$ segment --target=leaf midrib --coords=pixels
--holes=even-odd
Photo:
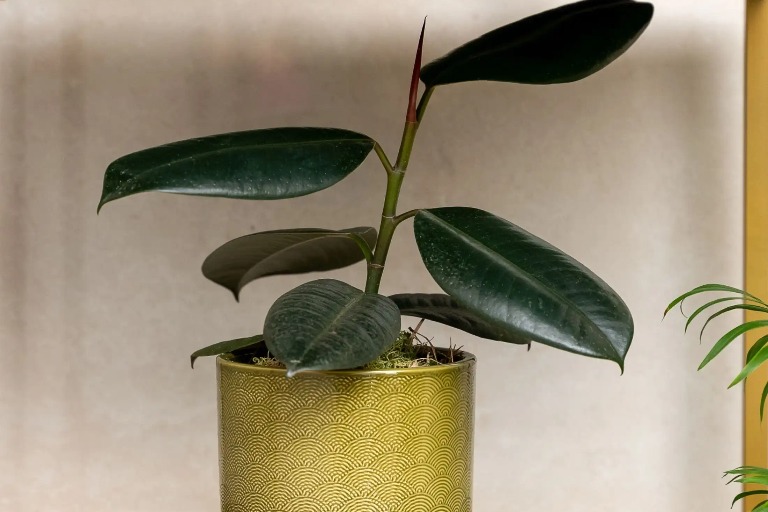
[[[525,38],[521,38],[512,43],[511,42],[498,47],[477,53],[474,55],[463,58],[461,62],[447,68],[438,74],[435,78],[443,76],[458,65],[466,65],[474,62],[478,60],[502,51],[507,51],[511,48],[534,38],[533,33]],[[552,27],[562,23],[565,20],[573,18],[574,16],[592,12],[603,8],[614,7],[610,5],[597,5],[590,9],[570,14],[558,20],[554,20],[550,22],[545,26],[547,30],[552,30]]]
[[[494,262],[500,261],[503,267],[515,269],[522,273],[522,277],[528,281],[544,286],[550,293],[569,305],[583,318],[597,330],[608,341],[607,345],[620,360],[621,356],[606,335],[593,320],[583,313],[579,307],[572,301],[557,291],[545,286],[545,283],[520,267],[513,264],[502,255],[481,242],[476,238],[468,233],[455,227],[431,213],[427,212],[431,216],[435,218],[437,222],[441,224],[450,231],[463,234],[471,245],[482,250],[481,252],[488,254]]]
[[[260,274],[244,283],[243,281],[253,269],[269,261],[278,256],[286,253],[286,251],[300,247],[322,238],[344,238],[349,239],[352,243],[356,243],[349,237],[350,233],[358,233],[353,231],[336,231],[330,230],[327,232],[305,232],[305,233],[318,235],[311,238],[307,239],[295,244],[284,247],[276,252],[269,255],[251,267],[244,273],[242,278],[238,281],[237,286],[238,294],[246,284],[252,280],[264,276]],[[368,227],[359,234],[367,233],[375,229]],[[303,234],[300,232],[294,232],[290,234]],[[358,249],[360,248],[355,245]]]
[[[315,342],[324,337],[330,332],[332,324],[333,325],[355,305],[361,301],[366,296],[362,291],[360,295],[351,297],[339,311],[325,326],[317,335],[313,336],[313,342]],[[311,345],[307,344],[305,349],[302,353],[298,363],[301,363],[315,343]]]
[[[234,147],[227,147],[196,154],[197,155],[177,158],[145,169],[139,173],[133,174],[124,181],[124,185],[131,183],[141,177],[158,171],[165,167],[172,166],[184,161],[228,152],[255,148],[265,149],[278,148],[286,146],[297,146],[318,145],[328,143],[351,142],[367,142],[373,147],[374,141],[371,139],[350,139],[326,139],[314,141],[307,141],[296,143],[284,142],[286,143],[254,144],[242,145]]]

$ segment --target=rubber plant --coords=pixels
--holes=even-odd
[[[695,288],[678,297],[667,306],[664,316],[675,306],[679,306],[681,313],[684,300],[695,295],[719,294],[694,310],[687,318],[685,326],[686,333],[696,318],[708,315],[699,332],[699,338],[702,338],[707,327],[713,319],[732,311],[751,311],[767,315],[764,319],[753,320],[739,324],[719,338],[704,358],[698,369],[702,369],[723,351],[732,342],[747,332],[768,327],[768,304],[761,299],[740,289],[720,284],[707,284]],[[728,483],[751,484],[757,488],[737,494],[733,501],[732,506],[746,497],[763,495],[768,498],[768,469],[752,466],[744,466],[725,472],[725,476],[730,476]],[[727,387],[731,388],[744,381],[768,360],[768,335],[763,335],[751,346],[747,353],[744,367]],[[760,417],[762,422],[768,391],[768,381],[763,388],[760,405]],[[768,499],[758,502],[752,509],[752,512],[768,512]]]
[[[214,250],[202,264],[203,275],[237,295],[247,283],[264,276],[331,270],[366,260],[365,284],[358,287],[332,279],[311,280],[279,297],[266,316],[262,334],[220,343],[196,352],[192,357],[242,350],[263,340],[271,353],[287,367],[289,376],[308,370],[333,370],[360,367],[380,355],[398,336],[402,314],[434,320],[484,338],[518,344],[536,342],[579,354],[613,361],[622,366],[633,335],[633,320],[623,300],[604,282],[579,262],[521,227],[488,212],[468,207],[421,208],[399,214],[396,207],[416,138],[435,90],[461,82],[490,81],[540,85],[574,82],[598,72],[627,50],[637,40],[652,18],[652,4],[630,0],[588,0],[556,8],[491,31],[421,67],[424,26],[419,37],[401,143],[393,161],[377,141],[366,135],[339,128],[293,127],[270,128],[197,138],[146,149],[118,159],[107,167],[99,209],[108,202],[142,192],[152,191],[253,200],[275,200],[306,195],[331,187],[357,169],[370,153],[375,153],[387,177],[379,228],[355,227],[344,229],[294,228],[250,234],[231,241]],[[378,293],[395,229],[413,217],[415,238],[426,268],[446,294],[405,293],[387,297]]]

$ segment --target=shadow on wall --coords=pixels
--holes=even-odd
[[[87,405],[83,397],[90,376],[77,371],[78,357],[112,336],[102,315],[115,315],[106,290],[148,271],[142,263],[148,252],[162,255],[153,270],[174,283],[193,279],[187,268],[197,268],[208,251],[226,239],[254,229],[272,229],[320,219],[323,227],[348,225],[350,217],[376,223],[381,182],[371,185],[374,161],[333,190],[297,200],[260,204],[181,198],[145,198],[109,219],[112,227],[104,240],[94,239],[95,211],[105,165],[118,156],[148,146],[205,134],[282,125],[329,125],[358,130],[378,139],[389,153],[395,152],[405,109],[411,54],[408,46],[374,49],[368,40],[357,47],[325,48],[320,44],[310,52],[295,53],[287,41],[258,41],[258,32],[240,39],[220,33],[109,34],[84,25],[61,27],[56,44],[40,45],[19,26],[7,54],[2,101],[4,116],[0,134],[4,186],[0,192],[2,246],[0,272],[4,347],[3,388],[26,387],[39,360],[55,356],[63,376],[57,396],[64,398],[65,446],[86,446]],[[711,206],[718,203],[716,183],[727,178],[727,137],[716,106],[715,68],[705,54],[642,51],[641,46],[605,71],[581,83],[565,86],[538,87],[491,84],[460,85],[438,90],[426,115],[402,199],[403,207],[461,205],[482,207],[518,223],[593,265],[597,273],[629,290],[650,287],[626,274],[622,262],[604,259],[619,245],[672,272],[685,266],[684,254],[717,259],[708,249],[732,228]],[[9,398],[19,415],[3,437],[10,448],[36,442],[25,428],[26,398]],[[164,303],[160,297],[156,304],[135,301],[121,306],[150,318]],[[403,265],[426,279],[412,245],[402,250]],[[450,48],[428,34],[427,59]],[[134,350],[151,350],[160,340],[147,331]],[[20,449],[9,467],[29,468]],[[678,233],[702,228],[706,236],[679,238]],[[71,470],[68,488],[74,494],[82,484]],[[92,453],[84,449],[75,465],[86,465]],[[390,276],[404,288],[413,288],[409,278]],[[666,223],[648,226],[649,219],[658,219],[660,210]],[[655,297],[659,309],[665,297]],[[673,474],[688,474],[683,466]]]

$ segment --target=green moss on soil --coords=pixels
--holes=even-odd
[[[398,337],[390,348],[374,360],[359,369],[366,370],[383,370],[430,366],[449,363],[458,358],[461,352],[455,349],[443,350],[434,349],[429,342],[420,340],[413,332],[401,331]],[[257,366],[276,368],[284,368],[283,364],[271,356],[252,357],[252,363]]]
[[[401,331],[400,334],[394,344],[376,359],[372,361],[363,367],[364,370],[374,370],[397,369],[422,366],[428,366],[440,364],[434,357],[430,358],[429,353],[423,354],[425,345],[418,341],[414,342],[415,336],[411,333],[407,331]]]

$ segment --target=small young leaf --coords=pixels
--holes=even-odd
[[[392,300],[382,295],[366,293],[340,281],[325,279],[308,282],[288,292],[279,298],[270,309],[265,320],[264,333],[265,342],[272,354],[286,366],[289,377],[299,372],[311,370],[335,370],[359,367],[369,362],[379,355],[396,340],[400,329],[400,312]]]
[[[453,327],[482,338],[518,344],[529,345],[530,341],[511,332],[498,328],[470,310],[462,306],[454,299],[448,295],[438,294],[415,293],[413,294],[399,294],[390,296],[400,310],[402,315],[421,318],[444,324]]]
[[[270,231],[252,234],[229,241],[212,252],[203,263],[202,270],[205,277],[232,291],[236,299],[244,286],[255,279],[273,275],[294,274],[337,269],[356,263],[364,259],[367,254],[361,249],[366,249],[369,254],[376,241],[376,230],[371,227],[357,227],[336,231],[323,229],[305,228]]]
[[[190,358],[191,366],[193,369],[196,358],[208,356],[214,356],[247,348],[260,343],[263,339],[263,335],[258,335],[246,338],[241,338],[220,342],[198,350],[191,354]]]
[[[141,192],[152,191],[242,199],[281,199],[305,195],[330,187],[358,168],[376,143],[367,136],[347,130],[324,128],[275,128],[225,134],[187,140],[147,149],[119,158],[107,167],[99,210],[107,202]]]
[[[422,57],[424,38],[426,23],[426,18],[425,18],[422,26],[413,67],[411,84],[409,94],[409,103],[406,118],[407,123],[414,123],[418,121],[417,106],[417,100],[419,85],[419,80]]]
[[[587,0],[552,9],[494,30],[456,49],[422,68],[421,79],[428,87],[468,81],[485,80],[534,84],[549,84],[571,82],[587,77],[605,67],[627,50],[648,26],[653,14],[653,5],[631,0]]]

